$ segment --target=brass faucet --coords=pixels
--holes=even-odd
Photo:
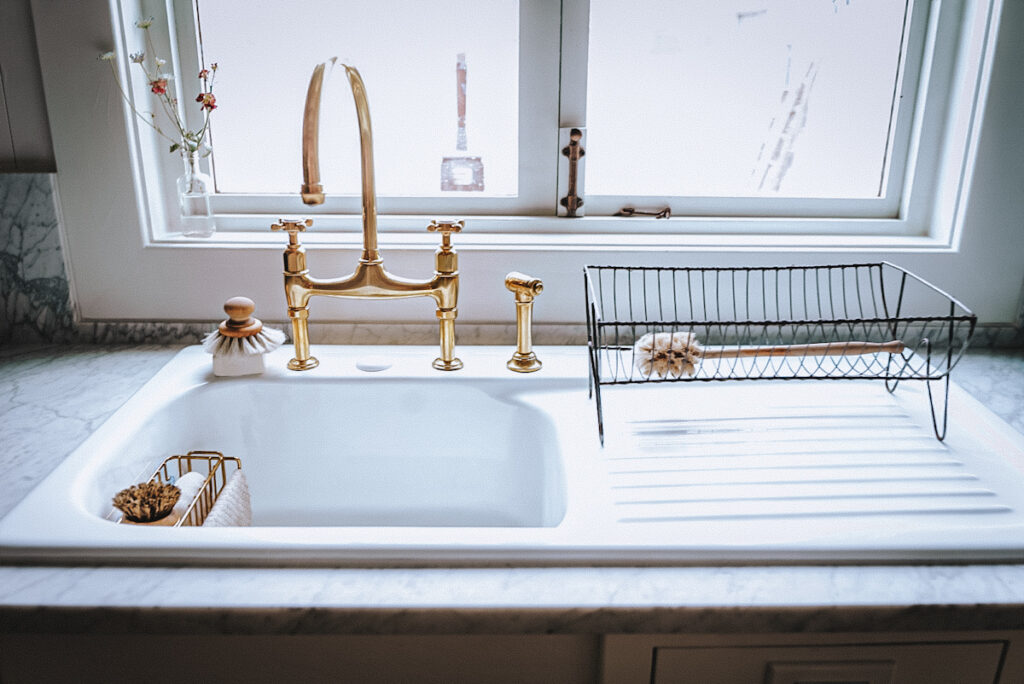
[[[439,370],[459,370],[463,364],[454,354],[455,332],[459,276],[456,251],[452,249],[450,235],[462,231],[463,221],[433,221],[426,230],[441,233],[443,241],[435,253],[435,272],[430,279],[418,280],[395,276],[386,271],[377,244],[376,206],[371,125],[365,87],[358,70],[342,64],[347,74],[355,102],[360,135],[362,191],[363,245],[362,253],[353,273],[336,279],[319,279],[309,276],[306,264],[305,248],[300,244],[298,234],[312,225],[312,219],[280,219],[271,229],[288,231],[289,243],[284,252],[284,284],[296,355],[287,365],[292,370],[314,369],[320,362],[310,355],[308,330],[309,298],[316,295],[361,298],[404,298],[427,295],[436,301],[441,353],[431,364]],[[314,69],[307,93],[303,124],[303,172],[302,201],[308,205],[323,204],[324,194],[319,175],[318,145],[320,100],[326,63],[321,63]]]

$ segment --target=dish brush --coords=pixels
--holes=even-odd
[[[850,356],[877,353],[901,354],[906,346],[898,339],[882,343],[856,341],[708,349],[702,348],[696,335],[691,332],[660,332],[644,334],[634,345],[634,362],[638,370],[646,377],[653,375],[659,378],[693,376],[702,360],[761,357],[828,356]]]
[[[117,493],[113,499],[113,506],[122,512],[124,521],[137,524],[173,525],[180,517],[172,512],[182,493],[177,486],[150,481],[126,488]]]
[[[282,331],[270,328],[265,328],[260,320],[252,317],[256,305],[251,299],[244,297],[232,297],[225,302],[224,309],[230,319],[220,322],[218,329],[208,334],[202,342],[203,349],[213,355],[213,373],[218,376],[237,376],[263,373],[265,369],[263,355],[277,349],[287,339]]]

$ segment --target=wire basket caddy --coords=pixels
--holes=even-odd
[[[174,483],[181,477],[190,472],[197,472],[205,479],[179,520],[174,523],[173,527],[188,526],[202,526],[221,492],[234,472],[241,469],[240,459],[234,457],[224,456],[221,452],[194,450],[182,455],[175,455],[167,457],[150,476],[149,481],[164,484]],[[125,520],[120,512],[113,508],[107,518],[120,523]]]
[[[916,275],[889,262],[865,264],[769,267],[674,267],[586,266],[584,270],[591,397],[595,399],[600,439],[605,442],[601,387],[607,385],[748,380],[847,379],[881,379],[892,393],[901,380],[924,380],[927,387],[935,437],[944,440],[947,426],[949,374],[967,348],[978,318],[957,300]],[[933,398],[931,383],[942,381],[940,397]]]

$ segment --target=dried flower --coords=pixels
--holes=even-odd
[[[110,62],[113,75],[122,95],[135,114],[146,124],[171,143],[169,148],[172,153],[180,149],[191,152],[208,151],[209,147],[204,143],[209,129],[209,115],[217,106],[213,91],[214,76],[217,69],[216,62],[208,68],[200,66],[199,77],[202,81],[197,100],[203,113],[202,125],[196,130],[188,129],[178,106],[178,100],[169,92],[168,83],[172,76],[161,71],[168,62],[158,56],[149,33],[154,20],[150,17],[136,21],[135,25],[143,30],[147,49],[132,53],[129,57],[132,63],[138,64],[145,76],[150,91],[156,96],[159,107],[174,126],[174,133],[167,133],[158,126],[156,114],[152,112],[141,112],[135,108],[134,104],[121,85],[115,63],[117,53],[109,52],[101,54],[99,60]]]
[[[208,111],[211,111],[217,107],[214,95],[211,93],[200,93],[195,100],[200,103],[202,108]]]

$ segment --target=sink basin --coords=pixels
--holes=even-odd
[[[604,389],[606,445],[599,445],[593,401],[588,398],[585,349],[541,348],[544,369],[528,376],[507,371],[508,348],[461,347],[465,369],[445,374],[429,367],[436,350],[425,348],[320,347],[318,369],[302,372],[287,371],[288,348],[269,354],[265,375],[220,379],[211,374],[210,357],[197,347],[185,348],[0,522],[0,561],[210,564],[446,565],[459,564],[664,564],[922,561],[1024,561],[1024,439],[954,385],[950,390],[950,431],[945,443],[934,440],[924,385],[904,382],[893,395],[879,382],[668,383]],[[116,491],[147,478],[165,457],[194,450],[214,450],[240,459],[252,496],[253,526],[241,528],[145,527],[112,523],[111,498]]]
[[[458,378],[356,377],[342,383],[313,376],[289,382],[272,377],[241,378],[197,385],[172,401],[129,439],[116,459],[125,460],[137,443],[172,443],[177,454],[199,447],[241,456],[254,503],[254,526],[483,526],[540,527],[557,525],[565,514],[565,488],[558,445],[551,417],[528,403],[511,388],[496,382],[482,383]],[[90,502],[102,509],[104,501]]]

